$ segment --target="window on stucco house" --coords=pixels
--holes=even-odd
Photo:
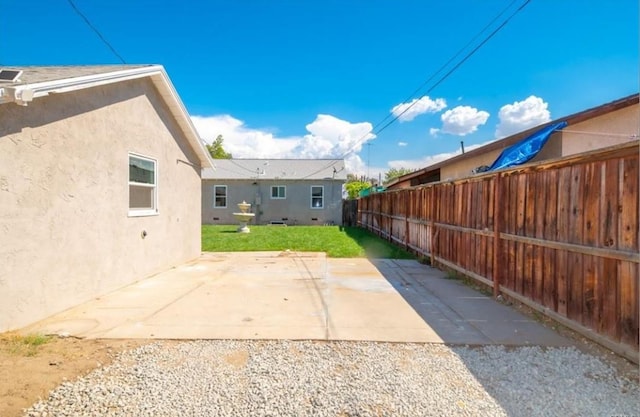
[[[214,185],[214,208],[227,208],[227,185]]]
[[[311,208],[316,209],[320,209],[324,208],[324,187],[322,186],[311,186]]]

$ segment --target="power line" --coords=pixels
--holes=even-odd
[[[450,64],[465,50],[477,40],[480,36],[483,33],[492,25],[509,9],[519,0],[513,0],[475,35],[469,42],[462,47],[447,61],[441,66],[426,80],[408,96],[401,102],[404,103],[416,97],[417,94],[432,80]],[[371,131],[375,131],[376,128],[381,125],[394,114],[390,111],[387,116],[373,126]]]
[[[82,12],[78,8],[75,4],[73,0],[68,0],[68,2],[72,8],[85,22],[96,34],[100,39],[111,51],[121,62],[122,64],[126,64],[126,61],[122,57],[115,49],[100,32]]]
[[[486,37],[460,61],[425,92],[427,94],[434,89],[445,80],[473,55],[504,27],[505,27],[507,23],[527,5],[529,4],[531,0],[526,0],[518,9],[505,20],[493,31]],[[414,102],[408,106],[400,113],[374,133],[376,136],[397,120],[418,102]]]
[[[424,93],[428,94],[445,80],[492,38],[516,15],[529,4],[531,0],[525,0],[516,11],[508,17],[473,49],[466,55]],[[414,97],[416,93],[423,89],[430,81],[448,65],[452,62],[470,45],[511,7],[517,0],[513,0],[495,17],[462,48],[451,58],[433,74],[417,89],[404,101],[406,101]],[[398,119],[417,103],[417,101],[408,106],[399,114],[379,129],[375,130],[377,126],[379,126],[387,120],[394,113],[389,113],[385,118],[374,126],[366,133],[351,147],[337,159],[341,159],[350,153],[370,134],[378,135]],[[324,167],[306,176],[311,176],[328,167]]]
[[[242,169],[253,174],[256,174],[256,172],[260,172],[255,170],[247,168],[246,167],[241,165],[238,163],[232,158],[230,158],[229,161],[233,164]],[[259,166],[257,169],[259,170]]]

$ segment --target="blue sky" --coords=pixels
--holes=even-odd
[[[436,88],[426,94],[433,81],[411,96],[424,82],[505,8],[507,12],[471,46],[473,47],[526,0],[371,1],[327,0],[251,1],[75,0],[77,6],[129,64],[154,63],[163,64],[204,139],[210,141],[218,134],[224,134],[226,148],[237,157],[346,157],[351,171],[375,175],[392,167],[424,167],[459,150],[461,139],[467,148],[637,92],[638,88],[638,0],[532,0],[509,23]],[[121,63],[64,0],[0,1],[0,65],[67,65],[114,64]],[[401,118],[374,137],[368,131],[395,108],[402,110],[410,98],[420,100]]]

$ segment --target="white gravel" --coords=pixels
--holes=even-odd
[[[638,415],[640,408],[640,390],[637,382],[621,378],[613,368],[598,359],[571,348],[448,347],[441,345],[370,343],[365,342],[216,341],[195,341],[191,342],[159,342],[122,353],[112,365],[97,370],[83,378],[63,384],[51,393],[49,398],[26,410],[26,416],[393,416],[583,416]]]

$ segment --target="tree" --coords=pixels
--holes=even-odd
[[[348,195],[348,199],[356,199],[359,195],[360,191],[370,188],[371,184],[369,182],[359,181],[354,181],[345,184],[345,188]]]
[[[215,139],[211,145],[207,144],[206,147],[210,154],[213,159],[232,159],[232,154],[225,151],[222,145],[224,140],[222,135],[218,135],[216,139]]]
[[[348,199],[355,199],[359,196],[359,192],[363,190],[371,187],[371,183],[365,180],[364,176],[360,177],[353,174],[347,174],[347,181],[345,185],[345,189],[348,195]]]
[[[402,168],[392,168],[388,171],[385,173],[385,177],[384,184],[386,184],[390,182],[394,179],[407,174],[408,174],[415,171],[414,170],[401,167]]]

